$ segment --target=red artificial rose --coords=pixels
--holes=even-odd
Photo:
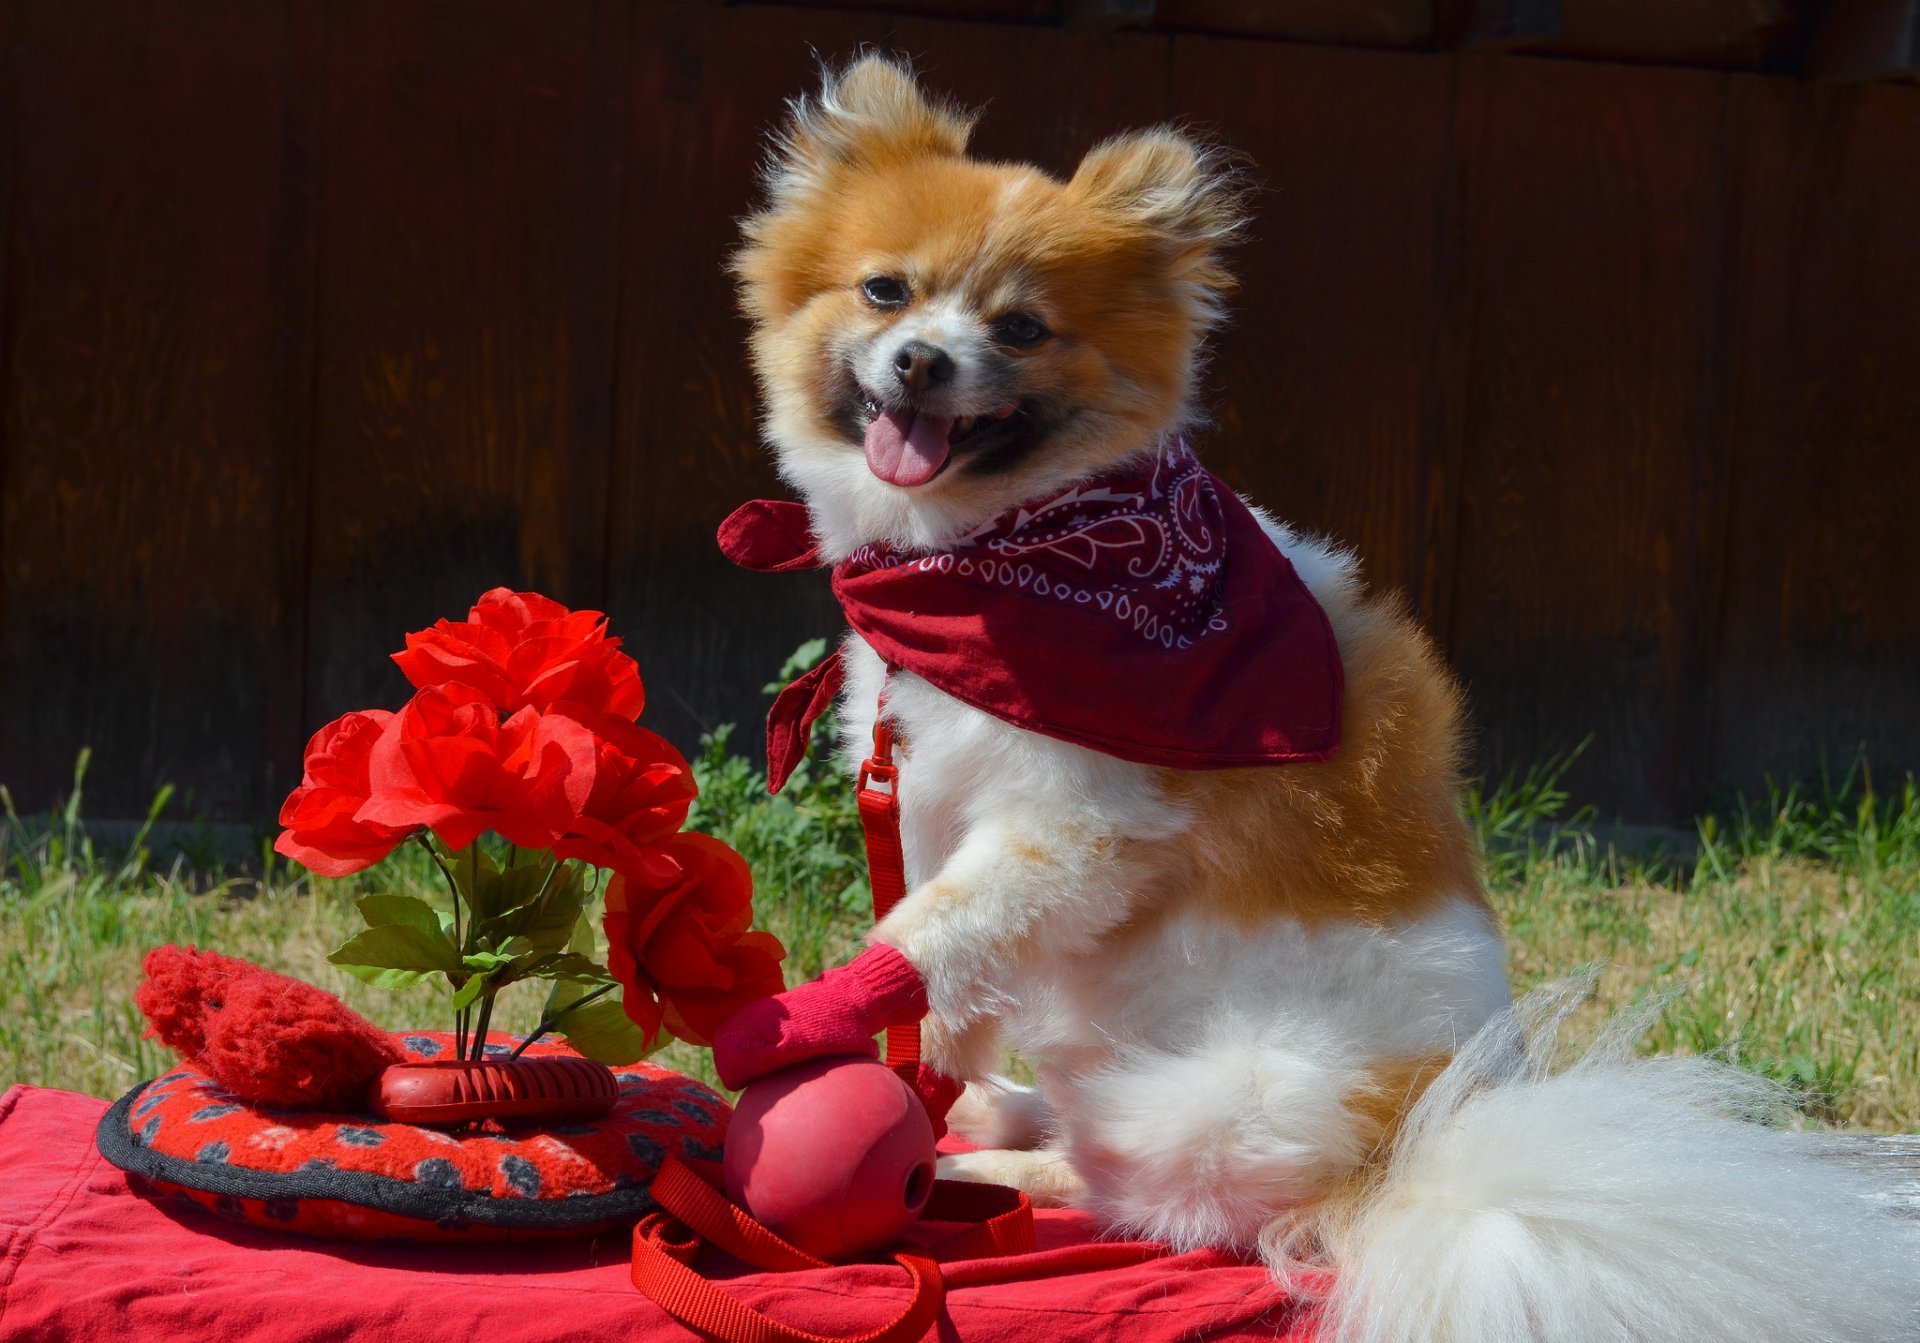
[[[420,690],[392,720],[374,745],[368,765],[372,794],[356,815],[359,821],[403,829],[430,828],[451,849],[460,850],[489,828],[516,844],[533,849],[547,848],[553,835],[540,818],[534,800],[537,780],[528,776],[539,713],[525,708],[503,722],[491,698],[468,685],[454,684]]]
[[[355,818],[370,796],[369,759],[374,745],[395,715],[375,710],[345,714],[316,732],[306,744],[302,784],[289,795],[278,814],[284,830],[274,844],[275,851],[325,876],[342,876],[365,869],[384,858],[400,842],[409,827],[393,827]]]
[[[543,596],[497,588],[484,594],[463,622],[440,620],[432,628],[407,635],[405,650],[392,656],[412,684],[421,689],[456,684],[479,689],[502,713],[529,707],[545,709],[561,701],[575,702],[633,721],[644,707],[644,692],[636,662],[620,650],[621,640],[606,634],[604,614],[596,611],[573,611]]]
[[[783,991],[781,964],[786,949],[770,933],[750,931],[752,879],[746,862],[726,844],[707,835],[676,835],[651,849],[643,862],[608,882],[604,922],[610,971],[623,986],[626,1014],[651,1038],[663,1024],[677,1037],[703,1047],[709,1044],[713,1033],[744,1004]]]
[[[663,738],[622,718],[575,704],[562,704],[542,716],[534,738],[532,763],[536,804],[553,837],[551,847],[557,858],[577,858],[599,867],[627,871],[643,859],[644,850],[680,830],[698,791],[685,758]]]

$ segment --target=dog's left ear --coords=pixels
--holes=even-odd
[[[1093,206],[1156,232],[1165,242],[1175,277],[1198,288],[1209,311],[1217,312],[1219,302],[1237,286],[1235,278],[1225,265],[1222,254],[1246,223],[1243,180],[1224,151],[1206,145],[1173,128],[1164,127],[1119,136],[1101,143],[1085,156],[1070,183]]]

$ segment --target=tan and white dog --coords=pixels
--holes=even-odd
[[[1633,1059],[1630,1029],[1558,1073],[1547,1062],[1571,990],[1510,1006],[1501,934],[1483,896],[1475,843],[1460,813],[1462,709],[1455,683],[1399,599],[1369,593],[1351,554],[1262,519],[1331,620],[1346,681],[1340,750],[1325,763],[1189,772],[1135,763],[1011,726],[904,671],[890,677],[886,711],[902,739],[899,779],[909,894],[873,934],[905,955],[927,986],[927,1061],[970,1085],[953,1122],[987,1149],[942,1162],[946,1175],[1014,1184],[1043,1202],[1086,1207],[1129,1234],[1261,1252],[1283,1278],[1308,1264],[1336,1269],[1328,1335],[1355,1341],[1882,1339],[1912,1324],[1918,1276],[1910,1230],[1872,1213],[1808,1140],[1749,1121],[1779,1100],[1767,1084],[1712,1061]],[[1173,129],[1130,134],[1094,147],[1069,180],[966,155],[971,117],[927,98],[903,64],[867,56],[794,103],[735,263],[778,465],[803,496],[828,563],[871,543],[938,550],[1004,510],[1136,458],[1191,422],[1203,343],[1232,284],[1220,254],[1242,224],[1241,199],[1219,156]],[[886,667],[854,634],[842,711],[850,759],[866,755]],[[874,442],[885,414],[927,417],[940,431]],[[1008,1045],[1033,1063],[1036,1090],[992,1077]]]

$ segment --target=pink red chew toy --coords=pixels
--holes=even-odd
[[[789,1244],[820,1259],[841,1263],[889,1245],[923,1213],[936,1180],[933,1128],[916,1094],[883,1064],[864,1058],[828,1058],[777,1071],[751,1084],[738,1100],[725,1147],[724,1172],[727,1195]]]

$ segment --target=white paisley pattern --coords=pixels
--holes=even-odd
[[[1179,437],[1164,440],[1145,467],[1124,475],[1078,484],[1049,499],[1008,510],[961,539],[950,551],[909,555],[878,544],[859,547],[843,563],[847,574],[902,568],[953,577],[992,588],[1093,609],[1162,648],[1183,649],[1230,626],[1221,598],[1226,559],[1226,530],[1217,481]]]

